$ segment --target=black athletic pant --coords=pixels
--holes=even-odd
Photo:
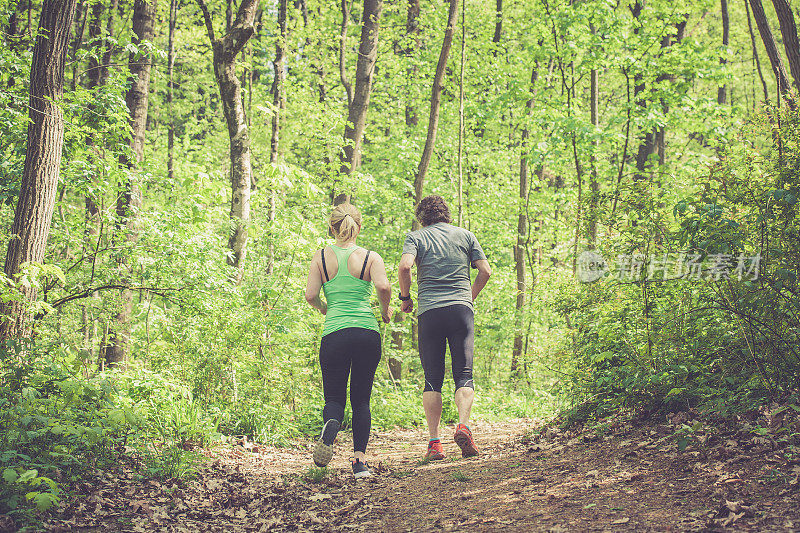
[[[472,375],[474,340],[474,315],[472,309],[465,305],[455,304],[449,306],[431,309],[420,314],[418,318],[419,348],[426,381],[424,390],[441,392],[444,379],[446,343],[449,343],[452,362],[452,371],[456,389],[463,387],[474,388]]]
[[[323,412],[323,422],[332,418],[342,422],[345,408],[348,377],[350,377],[350,399],[352,410],[352,418],[354,451],[365,452],[371,427],[370,399],[374,377],[381,355],[381,338],[377,331],[363,328],[353,327],[335,331],[326,335],[322,339],[320,349],[320,362],[322,373],[325,404]]]

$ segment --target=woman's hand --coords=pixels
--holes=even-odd
[[[389,324],[394,313],[394,309],[392,307],[388,307],[386,311],[387,312],[382,312],[382,318],[385,323]]]

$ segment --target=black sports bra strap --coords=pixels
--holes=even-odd
[[[324,250],[324,249],[325,248],[321,249],[321,257],[323,270],[325,277],[326,281],[330,281],[326,265]]]
[[[370,252],[369,249],[366,254],[364,262],[362,268],[359,278],[363,280],[364,273],[367,266],[367,265]]]

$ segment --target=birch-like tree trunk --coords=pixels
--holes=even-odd
[[[63,113],[60,103],[63,93],[64,72],[69,39],[76,5],[75,0],[44,0],[31,66],[29,108],[29,122],[27,132],[27,146],[19,196],[7,251],[4,272],[8,278],[15,279],[24,263],[43,262],[54,208],[59,177],[64,133]],[[28,306],[37,296],[36,287],[20,287],[24,301],[11,301],[0,305],[0,340],[32,336],[32,326]]]

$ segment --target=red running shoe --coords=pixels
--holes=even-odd
[[[464,424],[458,424],[454,436],[455,443],[462,449],[462,457],[466,458],[476,456],[480,453],[479,452],[476,446],[470,429]]]
[[[443,452],[443,448],[440,439],[429,441],[428,448],[426,453],[423,459],[429,461],[436,460],[443,460],[445,457]]]

